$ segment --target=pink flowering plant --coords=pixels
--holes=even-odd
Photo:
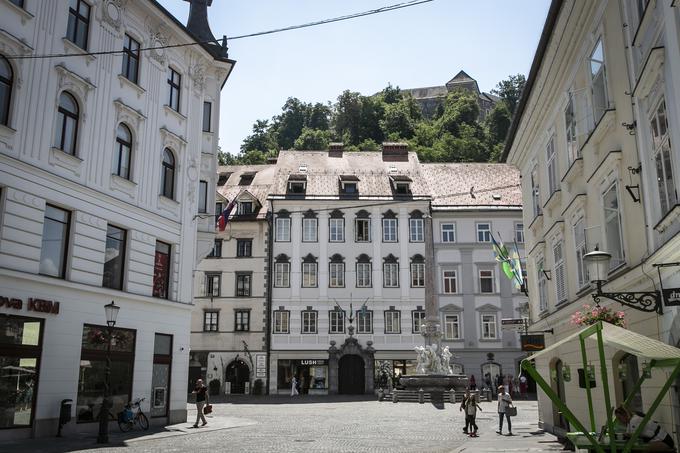
[[[598,305],[592,306],[585,304],[582,310],[574,313],[571,317],[571,323],[578,326],[588,326],[594,324],[599,321],[602,321],[610,323],[620,327],[626,327],[625,314],[623,311],[615,311],[607,307],[602,307]]]

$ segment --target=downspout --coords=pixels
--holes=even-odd
[[[271,338],[271,320],[272,298],[272,283],[273,247],[273,203],[269,200],[269,210],[266,217],[268,230],[267,239],[267,271],[265,276],[267,279],[266,315],[265,353],[266,351],[266,389],[265,394],[269,396],[270,382],[270,360]]]

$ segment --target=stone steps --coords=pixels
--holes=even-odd
[[[433,397],[431,392],[420,391],[416,390],[407,390],[395,389],[391,391],[393,392],[378,390],[378,401],[391,401],[395,403],[400,402],[414,402],[422,404],[429,402],[433,402]],[[446,391],[439,395],[442,396],[434,395],[435,402],[440,402],[457,403],[461,402],[464,396],[464,392]],[[486,401],[486,398],[481,395],[477,394],[479,401]]]

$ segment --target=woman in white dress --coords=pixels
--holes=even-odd
[[[297,384],[297,380],[294,375],[291,380],[291,397],[298,395]]]

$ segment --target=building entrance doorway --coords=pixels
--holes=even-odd
[[[339,361],[339,385],[338,392],[341,394],[364,394],[365,388],[365,367],[364,360],[358,355],[344,355]]]
[[[238,359],[231,362],[227,367],[225,371],[225,382],[229,382],[231,385],[230,393],[241,394],[245,393],[246,384],[249,380],[250,370],[246,363],[239,359]]]

